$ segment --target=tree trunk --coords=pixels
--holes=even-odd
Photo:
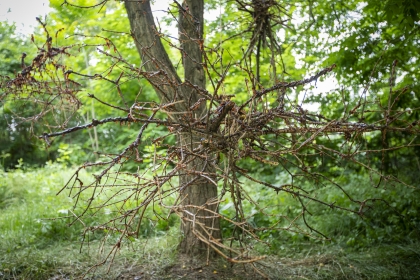
[[[205,74],[203,68],[203,26],[204,0],[190,0],[184,2],[182,7],[179,7],[180,16],[179,21],[179,37],[181,45],[185,79],[188,83],[182,83],[175,70],[162,44],[154,22],[149,1],[124,1],[130,23],[132,35],[141,58],[143,67],[149,74],[144,75],[155,89],[162,102],[184,101],[175,106],[175,111],[184,113],[171,116],[176,120],[181,122],[185,116],[191,119],[198,119],[206,114],[206,106],[205,101],[193,111],[189,108],[201,98],[196,88],[189,86],[189,83],[205,90]],[[179,247],[180,251],[192,256],[206,252],[209,247],[208,243],[221,238],[219,218],[214,214],[217,210],[217,204],[213,203],[217,198],[217,188],[214,168],[209,164],[213,157],[209,155],[206,159],[197,157],[190,152],[200,146],[200,139],[206,135],[197,135],[191,131],[180,133],[178,137],[178,145],[182,152],[186,166],[180,173],[180,188],[183,213],[181,229],[183,237]]]
[[[221,241],[221,235],[219,218],[214,214],[218,211],[216,176],[214,176],[216,170],[209,163],[215,159],[210,155],[205,159],[186,154],[184,159],[188,162],[183,174],[180,174],[180,188],[182,204],[184,208],[181,226],[181,230],[183,238],[179,246],[180,252],[190,255],[203,255],[209,249],[212,256],[214,252],[206,243]],[[184,151],[192,151],[200,141],[198,137],[188,133],[179,135],[179,144]]]

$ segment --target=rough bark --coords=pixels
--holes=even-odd
[[[161,41],[155,25],[149,1],[125,1],[125,5],[130,23],[132,35],[137,49],[142,61],[141,68],[148,72],[145,76],[155,89],[162,102],[171,102],[177,100],[177,89],[181,81],[177,74]],[[180,110],[186,109],[185,105],[176,109]]]
[[[130,23],[133,37],[142,61],[142,68],[149,73],[145,75],[148,80],[154,87],[162,102],[172,102],[182,100],[175,108],[178,112],[184,112],[184,114],[173,114],[180,121],[187,115],[191,118],[200,118],[206,114],[205,101],[194,112],[189,109],[200,97],[197,88],[205,89],[205,75],[202,62],[203,40],[203,22],[204,0],[185,1],[179,8],[180,15],[179,22],[179,35],[183,60],[185,83],[181,82],[160,40],[159,34],[156,29],[149,1],[124,1]],[[213,183],[218,181],[214,176],[215,170],[208,162],[213,159],[211,154],[207,160],[200,158],[194,158],[191,154],[185,153],[187,165],[185,169],[180,174],[180,182],[181,200],[185,210],[181,227],[183,238],[179,248],[181,252],[191,255],[196,255],[202,252],[206,252],[209,247],[198,236],[207,240],[221,239],[219,220],[212,212],[217,212],[217,204],[210,204],[217,196],[217,186]],[[197,135],[191,132],[181,132],[178,138],[178,146],[185,151],[192,151],[197,148],[203,135]],[[207,174],[202,176],[197,174]]]
[[[162,102],[170,102],[182,100],[184,102],[175,106],[178,112],[186,112],[200,97],[197,91],[191,87],[181,82],[160,39],[161,34],[157,31],[150,5],[150,1],[125,1],[125,5],[130,23],[131,28],[131,32],[142,61],[141,68],[148,72],[145,76],[155,89]],[[183,59],[188,70],[185,71],[185,79],[202,88],[205,88],[204,72],[202,71],[201,60],[202,55],[200,47],[194,46],[199,43],[188,38],[199,38],[200,36],[195,29],[197,25],[202,26],[203,20],[202,12],[197,18],[201,19],[196,26],[192,27],[190,23],[193,20],[190,12],[187,12],[187,23],[183,24],[184,28],[180,28],[187,39],[184,38],[182,46],[186,51],[182,53],[184,58],[188,55],[189,59]],[[196,112],[203,113],[205,109],[204,103]],[[196,7],[198,2],[203,6],[203,1],[197,1],[191,7]],[[181,14],[186,12],[180,10]],[[195,64],[195,70],[189,70],[194,68]],[[201,70],[196,69],[201,68]]]
[[[219,218],[214,215],[217,211],[217,193],[216,178],[212,175],[215,171],[210,162],[214,160],[210,154],[207,159],[196,157],[186,165],[185,173],[180,176],[181,197],[184,208],[184,215],[182,218],[181,229],[183,237],[179,246],[180,252],[190,255],[201,255],[207,252],[207,249],[211,249],[206,243],[199,240],[200,237],[208,242],[220,241],[221,237]],[[200,140],[198,136],[187,133],[179,135],[179,143],[184,150],[192,150]],[[193,174],[193,171],[205,175],[203,176]],[[191,155],[186,155],[188,161]]]
[[[204,1],[189,0],[184,2],[183,6],[180,10],[179,21],[179,37],[183,54],[183,62],[185,79],[195,85],[205,89],[205,75],[202,62],[203,40],[203,27]],[[217,218],[211,219],[212,214],[205,211],[201,211],[190,207],[186,210],[198,217],[202,216],[207,218],[197,220],[201,225],[193,227],[193,223],[187,221],[192,217],[184,217],[185,221],[182,224],[182,230],[184,237],[180,245],[180,250],[188,254],[197,254],[207,248],[204,243],[197,241],[197,235],[207,239],[212,238],[217,239],[221,239],[219,221]],[[217,197],[217,187],[206,178],[186,175],[181,178],[181,185],[189,184],[189,186],[182,191],[183,205],[206,205],[207,209],[217,212],[217,204],[208,204]],[[187,165],[187,169],[194,169],[209,174],[214,174],[215,170],[204,160],[197,158]],[[200,141],[201,137],[185,134],[179,140],[182,145],[190,146],[189,150],[194,149]],[[199,96],[195,89],[185,87],[186,96]],[[207,233],[202,226],[208,229],[216,229]],[[203,113],[205,108],[200,108],[199,112]],[[212,175],[213,182],[217,181]],[[213,160],[209,155],[209,161]]]
[[[182,59],[184,70],[185,80],[204,89],[205,89],[205,75],[203,67],[203,56],[202,58],[203,45],[204,1],[194,1],[190,0],[188,1],[184,1],[182,9],[180,6],[179,25],[179,37],[183,54]],[[199,95],[194,88],[186,87],[184,89],[187,96],[194,96],[196,100]],[[199,111],[202,113],[205,111],[205,104],[203,103]]]

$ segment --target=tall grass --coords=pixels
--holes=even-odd
[[[57,196],[56,194],[66,183],[73,173],[72,169],[59,164],[47,164],[44,168],[30,169],[21,165],[15,170],[8,172],[0,171],[0,279],[46,279],[56,274],[69,275],[82,275],[92,266],[102,261],[112,244],[112,237],[109,243],[101,243],[103,235],[99,234],[89,236],[89,243],[84,243],[84,247],[81,251],[83,226],[80,222],[70,226],[68,225],[75,220],[73,214],[74,200],[64,193]],[[121,271],[118,266],[123,266],[128,262],[135,262],[139,254],[147,254],[149,250],[164,251],[166,255],[171,255],[177,240],[178,233],[175,227],[165,238],[161,237],[154,238],[145,243],[140,240],[132,239],[129,246],[122,248],[113,268],[113,273],[106,273],[107,265],[94,272],[97,278],[105,277],[111,279]],[[105,222],[109,217],[104,212],[100,212],[95,215],[87,215],[83,220],[86,226],[95,225]]]
[[[72,206],[72,200],[65,196],[57,196],[55,195],[59,187],[64,185],[65,180],[69,177],[70,171],[65,169],[59,165],[48,165],[44,168],[31,170],[19,169],[12,172],[0,172],[0,204],[2,209],[2,213],[0,217],[1,248],[11,251],[22,246],[45,246],[54,241],[72,239],[77,235],[77,228],[68,230],[65,219],[56,219],[64,209],[70,209]]]

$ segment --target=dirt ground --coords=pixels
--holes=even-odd
[[[268,278],[261,275],[265,274],[261,271],[259,272],[250,265],[233,265],[221,260],[219,261],[214,261],[207,265],[205,261],[193,260],[193,261],[181,256],[176,263],[169,265],[158,270],[149,270],[142,267],[134,267],[128,271],[125,272],[116,279],[123,280],[131,280],[172,279],[207,279],[211,280],[222,279],[238,280],[247,279],[251,279],[255,280],[262,279],[266,279]]]

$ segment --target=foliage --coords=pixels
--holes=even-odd
[[[17,58],[22,55],[19,51],[23,52],[23,50],[27,51],[27,45],[25,40],[14,34],[16,29],[15,25],[11,25],[6,22],[0,22],[0,28],[1,32],[0,39],[0,58],[3,63],[0,66],[0,75],[12,75],[21,68],[21,63]]]
[[[417,70],[418,50],[418,42],[415,38],[420,34],[420,24],[419,20],[420,8],[418,1],[371,1],[365,2],[357,1],[337,2],[329,1],[315,2],[309,1],[296,4],[298,14],[305,19],[303,23],[297,22],[292,22],[292,28],[296,30],[296,34],[287,39],[292,43],[300,38],[305,38],[295,45],[295,51],[308,57],[318,57],[318,60],[310,61],[304,60],[303,68],[310,69],[319,65],[337,64],[336,78],[340,83],[340,88],[333,91],[326,95],[307,94],[308,101],[320,104],[322,113],[327,116],[336,117],[348,114],[355,108],[360,108],[363,99],[369,103],[378,103],[383,108],[387,106],[388,100],[392,100],[393,108],[407,114],[407,124],[416,122],[419,117],[418,112],[414,112],[410,108],[418,108],[420,104],[420,76]],[[419,148],[415,147],[409,151],[393,151],[384,156],[380,153],[371,156],[371,160],[382,170],[389,175],[397,176],[412,184],[416,184],[415,172],[401,166],[417,166]],[[373,135],[366,144],[375,147],[381,146],[403,145],[413,140],[412,144],[419,145],[418,140],[409,137],[404,133],[387,133],[386,140],[381,133]],[[363,108],[355,111],[354,118],[360,120],[366,119],[378,121],[383,117],[380,112]]]

